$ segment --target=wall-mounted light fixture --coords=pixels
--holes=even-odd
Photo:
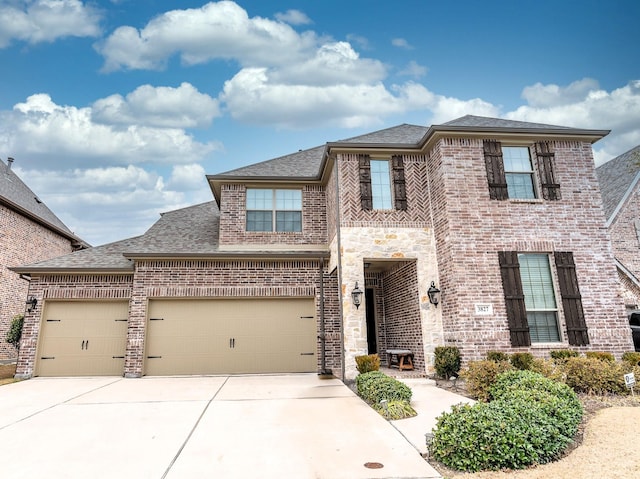
[[[357,310],[361,304],[361,300],[363,292],[359,287],[357,282],[356,280],[355,287],[351,293],[353,303],[356,307]]]
[[[27,300],[25,304],[27,305],[27,311],[30,312],[36,307],[37,303],[38,302],[36,298],[32,296]]]
[[[433,280],[427,292],[429,299],[430,303],[434,305],[436,308],[439,303],[439,296],[441,291],[435,286],[435,282]]]

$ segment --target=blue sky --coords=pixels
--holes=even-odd
[[[634,1],[420,1],[332,0],[312,1],[258,0],[229,2],[137,0],[1,0],[0,15],[0,159],[14,158],[17,173],[74,232],[95,246],[143,233],[163,212],[212,199],[204,175],[219,173],[307,148],[404,123],[431,125],[471,114],[576,127],[613,130],[607,138],[594,146],[596,163],[602,163],[640,144],[640,2]]]

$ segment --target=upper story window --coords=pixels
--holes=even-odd
[[[523,147],[503,146],[502,150],[507,188],[509,198],[526,199],[531,199],[536,198],[534,183],[534,173],[528,147]]]
[[[484,156],[490,195],[490,199],[505,200],[510,198],[521,199],[537,199],[536,182],[537,177],[544,200],[560,200],[560,187],[555,178],[555,154],[551,150],[549,143],[545,142],[535,143],[535,163],[531,157],[531,148],[518,146],[502,146],[500,142],[493,140],[484,140]]]
[[[359,172],[361,205],[363,210],[407,210],[407,202],[403,158],[400,154],[392,156],[390,160],[371,159],[369,155],[359,155]]]
[[[386,160],[370,160],[371,179],[372,201],[373,209],[392,209],[391,184],[389,162]]]
[[[282,232],[302,232],[302,192],[299,190],[277,189],[246,189],[246,230],[265,232],[271,231]]]

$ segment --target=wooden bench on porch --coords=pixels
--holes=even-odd
[[[388,368],[396,367],[400,370],[413,370],[413,354],[411,350],[403,349],[388,349],[386,350],[388,361]]]

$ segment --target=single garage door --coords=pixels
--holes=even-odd
[[[316,326],[314,300],[310,298],[279,299],[150,300],[145,363],[145,375],[159,375],[312,372],[316,371]]]
[[[124,370],[124,360],[126,344],[128,309],[128,302],[47,301],[45,304],[37,358],[36,374],[40,376],[73,376],[122,375]]]

